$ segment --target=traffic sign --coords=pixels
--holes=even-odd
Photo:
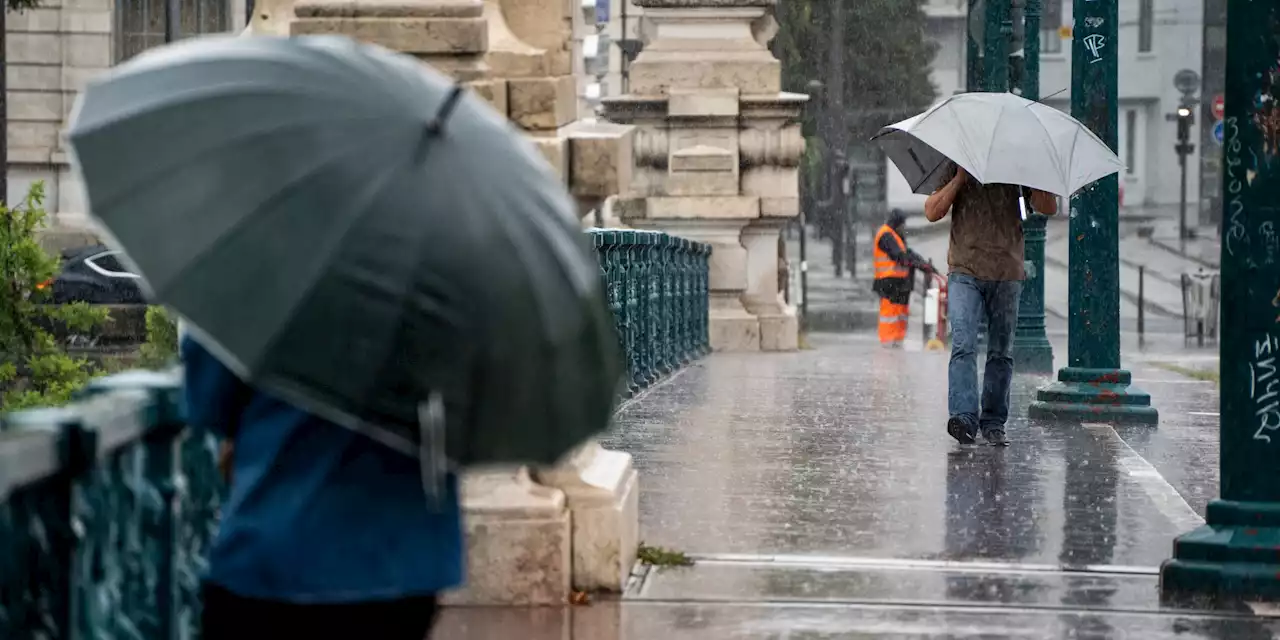
[[[1220,145],[1222,145],[1224,141],[1224,123],[1222,120],[1218,120],[1213,127],[1212,134],[1215,141]]]
[[[1200,85],[1200,76],[1196,71],[1189,69],[1182,69],[1175,74],[1174,79],[1174,85],[1182,94],[1191,94],[1196,92]]]
[[[1212,114],[1216,120],[1223,120],[1225,113],[1225,102],[1223,94],[1218,94],[1213,100],[1211,104]]]

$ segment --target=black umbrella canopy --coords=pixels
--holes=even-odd
[[[577,221],[575,204],[556,175],[529,141],[488,105],[414,59],[338,37],[201,39],[157,49],[122,65],[84,91],[69,134],[95,217],[143,275],[154,297],[187,318],[196,334],[243,377],[306,408],[411,453],[419,451],[419,410],[433,391],[442,395],[447,409],[447,454],[462,465],[505,462],[547,463],[608,424],[622,368],[617,339],[601,290],[598,267]]]

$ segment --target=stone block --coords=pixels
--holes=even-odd
[[[62,0],[61,6],[65,9],[70,10],[82,10],[113,11],[115,7],[115,0]]]
[[[644,209],[645,218],[653,220],[672,219],[752,219],[760,217],[759,198],[743,196],[707,196],[705,197],[656,197],[647,199]]]
[[[463,83],[467,88],[486,101],[500,114],[506,114],[508,110],[507,83],[501,80],[476,80]]]
[[[524,469],[516,471],[472,473],[463,478],[463,505],[467,552],[467,578],[464,588],[443,594],[442,603],[448,605],[498,605],[519,606],[564,604],[571,591],[571,521],[563,492],[533,483]]]
[[[66,92],[77,93],[83,90],[90,81],[98,77],[109,70],[109,68],[75,67],[62,67],[61,89]],[[69,98],[70,102],[75,102]]]
[[[547,75],[557,76],[564,75],[572,75],[575,63],[572,51],[546,51],[545,57],[547,68]]]
[[[62,76],[63,70],[57,66],[53,66],[26,64],[9,64],[7,74],[7,87],[10,94],[17,91],[60,91],[62,87]]]
[[[669,89],[668,112],[669,116],[678,117],[735,116],[739,115],[739,92],[737,88],[697,90],[674,86]]]
[[[13,121],[31,121],[58,122],[62,121],[64,93],[60,91],[50,92],[22,91],[13,91],[8,93],[8,118]]]
[[[343,35],[405,53],[417,55],[479,53],[484,52],[488,46],[485,21],[479,18],[353,18],[304,17],[300,14],[303,8],[300,4],[296,9],[300,15],[291,26],[291,35]]]
[[[661,183],[661,195],[669,197],[697,197],[720,196],[737,196],[739,192],[739,178],[736,173],[728,172],[673,172],[667,174]]]
[[[573,12],[578,10],[576,0],[498,0],[510,30],[525,42],[535,47],[551,51],[567,51],[573,35]]]
[[[559,76],[557,77],[527,78],[512,79],[508,81],[508,117],[514,122],[527,130],[547,130],[556,129],[575,120],[577,116],[577,98],[575,92],[575,79],[571,76]]]
[[[30,164],[46,166],[50,163],[52,153],[50,149],[46,147],[13,147],[8,150],[8,157],[10,164],[10,174],[12,175],[14,165]],[[46,210],[54,210],[53,206],[47,206]]]
[[[53,33],[8,33],[6,40],[6,65],[26,63],[52,65],[60,65],[63,61],[61,36]]]
[[[763,314],[759,316],[760,332],[760,347],[761,351],[780,352],[796,351],[799,347],[799,324],[797,315],[794,307],[786,307],[782,314]]]
[[[56,198],[60,221],[64,213],[84,215],[88,212],[86,193],[79,172],[73,169],[65,160],[65,154],[55,154],[54,157],[57,164]],[[94,223],[88,222],[86,216],[86,223],[81,226],[97,231]],[[57,162],[61,156],[61,162]]]
[[[62,61],[66,66],[96,68],[104,68],[112,66],[114,59],[114,51],[111,33],[68,33],[62,35],[63,43],[63,56]]]
[[[553,169],[562,180],[567,180],[569,175],[570,152],[567,138],[559,136],[531,136],[530,139],[538,150],[548,161]]]
[[[9,120],[8,125],[8,146],[11,150],[17,148],[42,149],[47,159],[49,153],[58,145],[61,123],[50,121],[41,122],[35,121],[21,121]]]
[[[778,218],[792,218],[797,217],[800,213],[798,197],[782,197],[776,198],[760,197],[761,213],[761,217]]]
[[[78,10],[65,9],[61,13],[61,31],[65,33],[91,33],[111,35],[114,28],[114,14],[110,9]]]
[[[781,91],[780,63],[775,59],[737,60],[730,58],[717,60],[707,51],[680,51],[668,56],[653,55],[641,62],[651,51],[647,50],[637,58],[630,71],[630,89],[632,93],[644,95],[659,95],[668,93],[673,88],[692,88],[703,89],[736,88],[743,94],[751,93],[755,94],[774,93]]]
[[[61,10],[42,7],[28,9],[18,12],[10,12],[7,17],[7,30],[10,35],[19,32],[30,32],[57,33],[62,25]]]
[[[564,491],[573,520],[573,589],[580,591],[623,591],[636,559],[639,532],[638,513],[638,476],[629,453],[606,450],[597,443],[589,442],[555,468],[538,474],[539,482]]]
[[[752,352],[760,350],[760,324],[756,317],[746,312],[713,309],[710,310],[708,328],[710,346],[716,352]]]
[[[564,133],[569,138],[570,152],[569,185],[574,196],[604,198],[628,191],[631,181],[634,132],[634,127],[603,122],[590,122],[578,121],[565,128]]]

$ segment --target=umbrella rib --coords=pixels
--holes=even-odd
[[[1005,114],[1005,110],[1002,105],[998,112],[997,117],[992,129],[992,133],[989,139],[988,148],[984,156],[984,169],[990,166],[992,153],[994,149],[995,143],[1000,126]]]

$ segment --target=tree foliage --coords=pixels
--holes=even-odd
[[[861,143],[885,125],[910,116],[927,108],[937,95],[930,78],[930,70],[937,47],[926,35],[925,0],[845,0],[844,61],[844,123],[849,129],[851,143]],[[816,80],[829,87],[831,75],[832,17],[833,3],[841,0],[788,0],[780,6],[779,31],[772,47],[782,62],[784,88],[789,91],[814,94],[809,82]],[[823,107],[824,95],[818,93],[811,98],[819,103],[807,111],[806,120],[811,120]],[[812,121],[806,123],[806,132],[811,135],[817,130]]]
[[[48,284],[57,273],[58,260],[39,245],[36,237],[45,220],[43,183],[36,182],[18,207],[0,206],[0,411],[34,406],[62,404],[93,375],[94,367],[87,359],[70,356],[49,327],[65,327],[69,332],[88,333],[106,320],[106,311],[81,303],[62,305],[47,304],[51,293]]]
[[[146,339],[139,352],[139,365],[151,369],[160,369],[173,365],[177,359],[178,343],[178,331],[176,321],[164,307],[158,306],[152,306],[147,309],[146,316]]]

